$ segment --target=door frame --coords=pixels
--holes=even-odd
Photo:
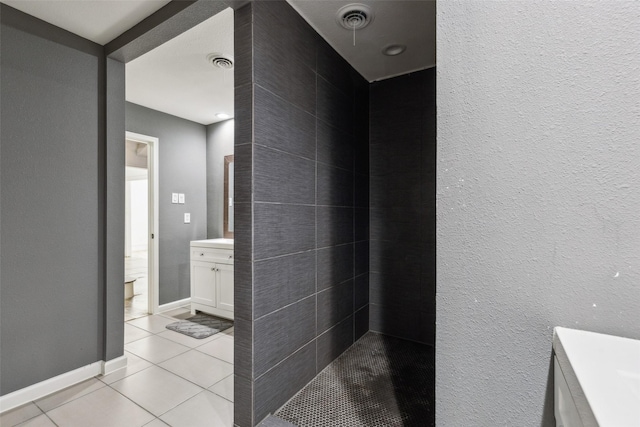
[[[127,131],[126,130],[126,139],[148,145],[147,165],[148,169],[148,313],[152,315],[158,312],[159,302],[159,229],[158,168],[159,164],[158,159],[159,138]]]

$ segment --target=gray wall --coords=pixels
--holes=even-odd
[[[367,172],[368,118],[368,84],[324,42],[285,1],[254,2],[236,13],[236,113],[236,215],[235,264],[236,280],[235,423],[240,426],[252,426],[277,409],[368,329],[368,183]]]
[[[435,68],[374,83],[370,86],[371,143],[370,166],[371,183],[370,188],[371,253],[370,264],[370,330],[435,346],[435,187],[436,153]]]
[[[103,71],[105,66],[100,46],[3,5],[1,9],[1,99],[0,110],[1,168],[0,191],[2,195],[0,231],[0,326],[0,394],[5,394],[100,360],[122,355],[123,315],[117,319],[106,312],[109,324],[105,324],[105,277],[104,250],[107,245],[103,228],[105,190],[110,187],[104,180],[106,162],[103,93],[105,82]],[[122,272],[118,287],[109,291],[123,301]],[[105,333],[121,344],[105,348]],[[118,94],[118,72],[108,84]],[[109,150],[110,158],[119,156]]]
[[[131,103],[126,103],[126,130],[159,138],[159,275],[159,303],[164,304],[190,297],[189,242],[207,237],[206,188],[206,126]],[[186,204],[171,204],[171,195],[173,193],[185,193]],[[184,224],[183,216],[186,212],[191,213],[191,224]]]
[[[223,237],[224,179],[224,158],[225,156],[234,154],[234,120],[227,120],[225,121],[211,124],[206,127],[206,132],[207,148],[206,152],[207,158],[206,164],[207,176],[206,182],[207,196],[207,238],[218,238]]]
[[[439,2],[437,14],[438,183],[437,188],[437,422],[439,426],[553,425],[552,378],[550,368],[552,333],[554,325],[588,330],[639,339],[640,284],[640,103],[640,4],[636,2],[532,2]]]

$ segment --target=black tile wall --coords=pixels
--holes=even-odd
[[[354,273],[356,276],[370,272],[370,267],[369,263],[370,257],[369,241],[367,240],[365,241],[360,241],[355,244],[354,257],[354,266],[355,270]]]
[[[369,178],[370,194],[370,252],[369,279],[370,303],[368,307],[371,330],[428,344],[435,345],[435,172],[436,168],[435,97],[435,68],[374,83],[370,86],[370,174]],[[356,285],[356,305],[364,304],[358,294],[365,291]],[[356,253],[356,267],[360,257]],[[365,213],[355,212],[359,217]],[[358,324],[356,313],[356,330]],[[364,234],[357,229],[359,235]]]
[[[357,340],[370,330],[370,314],[369,309],[370,305],[368,304],[357,311],[354,316],[354,340]]]
[[[354,209],[347,207],[335,207],[317,206],[317,243],[318,247],[324,247],[343,244],[353,241],[354,229],[354,225],[353,221],[354,215]]]
[[[353,170],[354,164],[354,158],[355,148],[353,142],[353,136],[343,131],[320,120],[317,120],[317,158],[319,162],[349,170]],[[366,192],[368,195],[368,188]]]
[[[317,205],[348,206],[353,206],[354,198],[354,175],[352,171],[335,167],[319,163],[317,173]]]
[[[347,349],[354,341],[354,316],[351,315],[319,336],[317,342],[317,372],[319,372]]]
[[[357,276],[354,281],[354,310],[359,310],[363,307],[369,304],[369,277],[368,273]]]
[[[354,294],[353,287],[354,281],[352,279],[322,291],[317,294],[317,329],[318,333],[322,333],[353,313],[353,298]]]
[[[304,205],[286,205],[259,203],[254,203],[254,255],[256,260],[314,249],[315,245],[315,207]]]
[[[234,151],[235,183],[235,203],[250,203],[252,200],[251,195],[252,197],[253,165],[253,153],[254,145],[249,143],[238,145],[234,145]]]
[[[297,351],[281,363],[255,381],[255,404],[254,409],[256,422],[262,420],[270,413],[274,412],[285,403],[297,392],[313,379],[316,374],[315,363],[316,365],[316,343],[314,340]]]
[[[311,160],[256,145],[254,149],[254,201],[287,203],[314,204],[316,197],[315,191],[316,183],[316,163]]]
[[[354,273],[354,260],[353,253],[354,249],[353,244],[347,244],[345,245],[333,246],[317,250],[317,289],[320,291],[343,282],[353,277]]]
[[[258,318],[311,295],[316,292],[316,255],[314,250],[255,262],[254,283],[254,303],[255,317]]]
[[[249,379],[253,379],[252,363],[253,365],[253,323],[249,320],[242,319],[236,316],[234,320],[234,335],[235,339],[234,346],[234,374]]]
[[[238,426],[244,426],[253,425],[253,387],[254,383],[251,379],[235,374],[234,377],[234,424]]]
[[[316,375],[319,366],[325,366],[353,343],[356,332],[361,336],[369,327],[362,317],[368,304],[368,232],[369,228],[368,201],[368,84],[283,0],[252,2],[236,13],[235,47],[241,63],[252,69],[236,71],[236,152],[237,172],[249,176],[236,178],[236,200],[240,205],[236,214],[236,250],[242,257],[235,266],[245,270],[236,274],[236,310],[240,333],[250,337],[236,337],[236,360],[240,365],[238,399],[251,394],[250,415],[246,414],[247,404],[236,405],[235,423],[241,427],[252,427],[284,403]]]
[[[353,110],[353,97],[344,93],[320,76],[317,80],[317,114],[319,119],[347,133],[352,134],[354,129]]]
[[[256,144],[262,145],[289,153],[298,155],[315,161],[316,155],[315,136],[316,121],[314,116],[293,105],[280,97],[256,85],[255,92],[255,114],[254,130],[256,138]]]
[[[316,337],[316,323],[315,316],[309,315],[316,312],[316,305],[315,296],[312,296],[255,320],[254,327],[254,375],[258,377]]]

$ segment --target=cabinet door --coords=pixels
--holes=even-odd
[[[217,275],[218,301],[217,308],[233,312],[234,308],[234,266],[225,264],[216,264],[216,268],[218,269]]]
[[[191,264],[191,296],[192,302],[203,304],[213,307],[216,307],[216,277],[217,269],[215,263],[192,261]]]

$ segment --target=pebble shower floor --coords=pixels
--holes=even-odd
[[[435,426],[435,350],[429,346],[369,332],[332,363],[274,415],[300,427],[386,427]]]

